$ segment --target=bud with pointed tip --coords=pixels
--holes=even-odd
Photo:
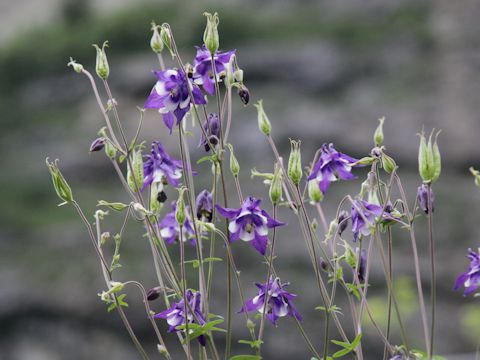
[[[301,162],[301,153],[300,148],[301,142],[299,141],[290,140],[291,144],[291,150],[288,165],[288,176],[294,185],[298,185],[300,182],[303,175],[302,167]]]
[[[164,44],[160,35],[159,30],[160,26],[155,24],[155,22],[152,22],[152,26],[151,30],[153,31],[152,37],[150,41],[150,45],[153,52],[159,54],[163,51],[164,45]]]
[[[397,167],[397,166],[393,158],[383,153],[381,158],[382,162],[382,165],[385,171],[389,174],[391,174]]]
[[[384,120],[385,122],[385,117],[383,117],[378,120],[379,122],[379,124],[376,129],[374,135],[374,143],[376,147],[377,147],[381,146],[384,140],[383,128]]]
[[[184,193],[186,189],[187,188],[183,187],[179,189],[179,197],[176,204],[175,214],[175,218],[177,222],[180,226],[184,226],[186,219],[186,210],[184,198]]]
[[[239,163],[238,162],[234,154],[233,147],[231,144],[229,144],[227,145],[230,151],[230,170],[233,176],[236,177],[238,176],[240,169]]]
[[[319,187],[318,180],[314,179],[310,180],[309,180],[307,185],[308,187],[308,194],[310,201],[311,204],[313,205],[322,201],[324,196]]]
[[[105,50],[106,47],[108,47],[108,41],[105,41],[102,46],[102,48],[100,48],[96,43],[91,46],[95,47],[97,55],[96,56],[96,72],[99,77],[104,80],[108,79],[109,73],[109,66]]]
[[[271,130],[271,124],[264,110],[263,105],[263,100],[259,100],[257,104],[253,105],[257,108],[258,115],[257,113],[258,125],[258,126],[260,130],[263,134],[267,136],[270,134]]]
[[[146,294],[147,299],[148,301],[152,301],[156,299],[160,296],[161,292],[161,287],[156,287],[149,289]]]
[[[273,205],[277,205],[280,200],[281,200],[282,196],[282,176],[280,167],[276,163],[273,179],[272,179],[269,191],[269,196],[271,201]]]
[[[55,162],[50,162],[48,158],[46,158],[46,164],[48,168],[51,175],[54,188],[59,198],[65,202],[60,205],[67,203],[72,203],[73,199],[72,191],[70,187],[63,176],[58,167],[58,160],[53,161]]]
[[[348,225],[349,213],[345,210],[340,211],[340,212],[337,220],[339,229],[338,230],[338,234],[341,235]]]
[[[438,134],[439,136],[440,131],[435,134],[435,138],[433,138],[434,134],[434,131],[432,131],[427,142],[425,135],[424,135],[423,131],[419,134],[420,138],[419,153],[418,157],[419,161],[419,173],[421,177],[425,183],[432,183],[436,181],[439,177],[441,172],[441,159],[437,142]]]
[[[89,151],[90,152],[94,152],[102,150],[105,146],[105,138],[103,137],[98,137],[100,138],[95,139],[90,146]]]
[[[205,11],[203,15],[207,17],[207,24],[204,32],[203,39],[204,43],[206,47],[210,52],[213,56],[219,48],[219,39],[218,28],[219,20],[218,13],[215,12],[213,15]]]
[[[243,104],[246,105],[249,103],[250,98],[250,94],[248,88],[243,84],[242,84],[238,86],[238,88],[237,92]]]
[[[74,58],[70,57],[70,60],[67,66],[72,66],[75,72],[80,73],[82,73],[83,69],[83,65],[82,65],[76,62],[77,61],[72,59]]]
[[[170,53],[172,57],[172,59],[175,55],[172,45],[172,38],[170,28],[168,24],[164,22],[161,26],[160,31],[160,36],[162,40],[164,45],[166,46]]]

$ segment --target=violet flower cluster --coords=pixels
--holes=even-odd
[[[180,235],[181,234],[182,239],[185,243],[189,238],[194,246],[196,243],[194,236],[195,232],[191,219],[189,206],[186,206],[185,211],[186,219],[184,224],[182,227],[182,232],[180,232],[180,226],[177,221],[175,216],[176,210],[176,203],[174,200],[171,205],[172,207],[172,211],[166,214],[161,221],[157,225],[160,230],[160,234],[167,244],[172,244],[176,241],[180,241]]]

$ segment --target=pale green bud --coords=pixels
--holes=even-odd
[[[111,237],[109,232],[103,232],[100,237],[100,242],[102,246],[105,245],[105,244],[110,238]]]
[[[183,187],[179,189],[179,197],[177,201],[176,206],[175,216],[177,223],[181,226],[185,225],[186,217],[186,210],[184,198],[184,193],[186,189],[187,188]]]
[[[480,172],[472,167],[470,167],[469,170],[474,177],[475,185],[478,187],[480,187]]]
[[[133,192],[139,191],[142,187],[144,178],[143,167],[143,162],[142,153],[140,149],[133,149],[131,156],[131,167],[127,162],[127,180],[129,185]],[[131,173],[133,168],[133,174]]]
[[[335,235],[337,231],[338,225],[337,219],[330,221],[328,232],[325,236],[325,241],[327,241],[333,238]]]
[[[229,144],[227,145],[230,151],[230,170],[233,176],[236,177],[238,176],[240,169],[239,163],[238,162],[234,154],[233,147],[231,144]]]
[[[384,120],[385,122],[385,117],[383,117],[378,120],[379,122],[379,124],[376,129],[374,133],[374,143],[377,147],[381,146],[384,140],[383,128]]]
[[[260,130],[264,135],[268,136],[271,132],[271,124],[264,110],[263,105],[263,100],[259,100],[257,104],[253,105],[257,108],[257,112],[258,126]]]
[[[418,158],[419,162],[419,173],[421,177],[425,183],[432,183],[436,181],[439,177],[441,172],[441,159],[439,149],[437,143],[437,138],[440,132],[437,132],[433,140],[434,131],[431,133],[427,142],[425,135],[424,135],[423,130],[420,135],[420,141]]]
[[[314,179],[308,181],[308,194],[311,204],[315,204],[321,202],[323,199],[323,194],[320,189],[319,186],[318,181]]]
[[[355,268],[356,268],[357,262],[357,258],[355,252],[347,245],[346,245],[344,254],[345,260],[350,267]]]
[[[255,324],[252,320],[248,319],[247,322],[247,328],[251,331],[253,331],[255,328]]]
[[[117,150],[110,140],[107,135],[106,127],[104,127],[99,130],[98,134],[105,138],[105,145],[104,149],[107,156],[112,160],[116,159]]]
[[[219,20],[218,13],[215,12],[213,15],[205,11],[203,15],[207,17],[207,24],[204,32],[203,39],[205,46],[213,56],[219,47],[219,39],[218,28]]]
[[[237,68],[234,73],[234,77],[236,81],[242,83],[243,81],[244,75],[244,71],[241,69]],[[233,60],[233,57],[232,58]]]
[[[393,158],[383,153],[381,158],[382,162],[382,165],[385,171],[389,174],[391,174],[397,167],[397,166]]]
[[[298,185],[300,182],[303,175],[302,167],[301,162],[301,153],[300,148],[301,142],[299,141],[290,140],[291,146],[291,150],[288,165],[288,176],[294,185]]]
[[[58,160],[55,160],[55,162],[50,162],[48,158],[46,158],[46,164],[51,175],[52,180],[54,188],[59,198],[65,202],[59,205],[62,205],[66,203],[71,203],[73,200],[73,196],[72,191],[70,187],[63,176],[58,167]]]
[[[373,157],[364,157],[360,159],[354,164],[363,165],[371,165],[375,160],[375,158]]]
[[[160,35],[159,30],[160,26],[155,24],[155,22],[152,22],[152,28],[151,28],[153,32],[152,37],[150,41],[150,45],[153,52],[159,54],[163,51],[164,45],[164,44]]]
[[[172,57],[172,59],[175,55],[172,45],[172,37],[169,25],[165,23],[161,25],[160,32],[160,36],[162,40],[164,45],[166,46],[170,53]]]
[[[258,177],[259,177],[263,178],[265,183],[270,183],[274,176],[274,174],[270,173],[263,173],[259,172],[254,168],[255,169],[251,169],[251,178]]]
[[[110,281],[110,286],[111,286],[109,291],[108,292],[108,293],[113,294],[113,293],[117,293],[123,290],[124,286],[124,284],[120,282],[112,281]]]
[[[72,59],[74,58],[70,57],[70,60],[67,66],[72,66],[75,72],[80,73],[82,73],[83,69],[83,65],[82,65],[76,62],[77,61]]]
[[[274,205],[278,204],[282,197],[282,175],[280,167],[276,163],[273,179],[272,179],[269,191],[269,196],[272,203]]]
[[[99,77],[104,80],[108,79],[109,73],[109,66],[105,50],[106,47],[108,47],[108,41],[105,41],[102,46],[102,48],[100,48],[96,43],[91,46],[95,47],[97,55],[96,56],[96,72]]]

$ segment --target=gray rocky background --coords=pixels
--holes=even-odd
[[[420,180],[416,172],[417,134],[423,127],[443,129],[439,141],[443,157],[443,175],[435,186],[436,196],[435,228],[438,253],[438,303],[437,352],[451,359],[472,359],[480,336],[480,311],[477,299],[466,299],[451,290],[456,276],[467,267],[466,248],[478,246],[479,192],[468,173],[468,166],[479,164],[480,104],[480,2],[471,0],[405,1],[368,0],[304,1],[159,1],[3,0],[0,4],[0,167],[0,360],[136,358],[136,354],[116,314],[107,312],[96,294],[104,289],[95,255],[81,222],[70,207],[59,208],[44,163],[45,157],[60,158],[63,171],[88,214],[93,213],[97,199],[127,201],[106,159],[100,154],[88,155],[88,147],[103,123],[86,80],[65,67],[70,55],[93,71],[94,51],[90,44],[110,40],[111,85],[130,136],[139,117],[134,107],[142,104],[154,81],[150,71],[158,66],[148,46],[150,21],[170,22],[185,59],[193,56],[193,45],[201,44],[205,9],[221,13],[221,48],[235,48],[254,102],[262,97],[274,128],[273,135],[283,155],[288,156],[288,137],[301,138],[305,163],[323,142],[334,142],[339,149],[357,158],[366,155],[372,147],[372,135],[379,117],[386,116],[385,132],[387,151],[396,159],[412,202]],[[278,215],[292,224],[279,235],[277,267],[298,297],[297,305],[316,344],[320,344],[323,318],[312,309],[320,303],[299,227],[286,209]],[[266,198],[266,192],[259,180],[250,180],[249,168],[269,171],[272,166],[272,153],[257,128],[255,108],[242,106],[236,98],[231,138],[241,164],[242,191]],[[397,230],[394,241],[396,282],[412,345],[421,348],[423,344],[412,272],[413,266],[407,234]],[[148,287],[155,285],[151,256],[139,226],[132,223],[125,239],[119,280],[138,279]],[[310,359],[291,319],[281,319],[278,329],[266,328],[265,359]],[[252,282],[263,281],[264,266],[252,248],[238,244],[235,249],[248,297],[254,293]],[[139,335],[153,355],[155,343],[137,293],[127,291],[130,307],[127,311]],[[169,136],[158,115],[152,112],[147,115],[142,135],[146,140],[159,139],[177,156],[176,137]],[[359,171],[358,181],[333,185],[324,206],[329,220],[333,218],[338,201],[347,193],[356,195],[365,172]],[[380,314],[385,307],[383,278],[377,253],[372,273],[372,308]],[[421,218],[417,226],[427,299],[429,291],[425,220]],[[363,343],[369,360],[379,359],[382,348],[367,320],[364,327],[372,340]],[[215,290],[219,313],[224,313],[224,267],[220,264]],[[241,315],[235,326],[235,353],[248,352],[247,347],[236,342],[247,337]],[[119,220],[108,220],[106,229],[115,233]],[[198,170],[208,174],[207,166],[199,165]],[[208,186],[207,178],[199,177],[199,183]],[[166,338],[176,347],[174,335]],[[197,144],[197,138],[191,140],[192,150]],[[393,339],[400,341],[397,328]],[[152,307],[161,311],[160,302]]]

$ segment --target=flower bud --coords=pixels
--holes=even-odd
[[[332,220],[329,225],[329,227],[328,231],[325,236],[325,241],[332,239],[336,233],[337,232],[338,224],[336,220]]]
[[[255,328],[255,323],[249,319],[247,321],[247,328],[251,331],[253,331]]]
[[[253,105],[257,108],[258,113],[257,117],[258,121],[258,126],[260,130],[263,134],[267,136],[270,134],[271,130],[271,124],[263,108],[263,100],[259,100],[257,104]]]
[[[301,155],[300,148],[301,142],[299,141],[290,140],[291,144],[291,151],[288,164],[288,175],[291,180],[295,186],[299,184],[303,174],[302,170],[301,159]]]
[[[250,94],[248,89],[244,84],[240,84],[238,87],[238,88],[237,92],[243,104],[246,105],[249,103],[250,98]],[[269,130],[268,132],[270,132]]]
[[[233,147],[231,144],[229,144],[227,145],[230,151],[230,170],[233,176],[236,177],[238,176],[240,168],[239,164],[234,154]]]
[[[424,183],[418,188],[417,195],[417,201],[419,205],[419,206],[427,215],[430,211],[433,212],[434,210],[434,194],[432,189],[429,185]],[[429,198],[430,195],[430,200]]]
[[[175,54],[172,47],[172,38],[170,29],[169,24],[165,23],[161,25],[160,32],[160,36],[162,40],[164,45],[166,46],[170,53],[172,57],[172,59],[175,55]]]
[[[97,44],[93,44],[93,47],[95,47],[97,55],[96,56],[96,72],[99,77],[104,80],[108,79],[109,73],[109,66],[105,50],[106,47],[108,47],[108,41],[105,41],[102,46],[102,48],[100,48]]]
[[[313,180],[308,181],[308,194],[310,201],[311,204],[313,205],[322,201],[323,199],[323,194],[320,189],[318,181],[315,179],[311,179]]]
[[[186,211],[184,199],[184,193],[186,190],[185,186],[179,189],[179,197],[176,204],[175,214],[175,218],[177,222],[180,226],[184,226],[186,219]]]
[[[156,299],[160,296],[161,292],[161,288],[159,287],[156,287],[149,289],[146,294],[148,296],[146,296],[148,301],[152,301]]]
[[[70,60],[67,66],[72,66],[75,72],[80,73],[82,73],[83,69],[83,65],[82,65],[78,63],[71,57],[70,56]]]
[[[105,245],[105,244],[110,238],[111,237],[109,232],[103,232],[100,237],[100,242],[102,246]]]
[[[133,192],[139,191],[142,187],[144,178],[142,153],[140,149],[133,149],[131,157],[131,166],[127,164],[127,180],[129,185]],[[133,174],[131,173],[133,169]]]
[[[269,196],[272,203],[274,205],[278,204],[282,197],[282,176],[280,168],[276,163],[273,179],[272,179],[269,191]]]
[[[346,245],[345,250],[344,256],[347,263],[351,268],[356,268],[357,262],[357,258],[355,252],[349,247],[351,246]]]
[[[46,158],[46,164],[48,168],[51,175],[54,188],[56,192],[60,199],[61,199],[65,202],[59,205],[62,205],[66,203],[71,203],[73,200],[73,196],[72,191],[70,187],[63,176],[58,167],[58,160],[55,160],[55,162],[50,162],[48,158]]]
[[[437,142],[437,139],[440,132],[437,132],[433,140],[434,131],[429,135],[428,143],[423,132],[418,135],[420,136],[419,155],[418,154],[419,162],[419,173],[421,177],[425,183],[432,183],[436,181],[439,177],[441,172],[441,159]]]
[[[381,158],[382,162],[382,165],[385,171],[389,174],[391,174],[397,167],[397,166],[393,158],[383,153]]]
[[[213,15],[205,11],[203,15],[207,17],[207,24],[204,32],[203,39],[204,43],[206,47],[210,52],[213,56],[219,48],[219,39],[218,28],[219,20],[218,13],[215,12]]]
[[[243,81],[244,71],[241,69],[237,67],[237,68],[234,72],[234,77],[237,82],[242,83],[243,83]]]
[[[360,159],[354,164],[357,165],[365,165],[367,166],[372,164],[375,160],[375,158],[373,157],[364,157]]]
[[[124,286],[124,284],[120,282],[112,281],[110,281],[110,286],[111,286],[109,291],[107,292],[111,294],[113,293],[117,293],[123,290]]]
[[[100,137],[96,139],[95,139],[90,146],[89,152],[94,152],[102,150],[105,146],[105,139],[104,137]]]
[[[338,234],[340,235],[344,232],[348,225],[348,222],[349,214],[347,211],[343,210],[341,211],[340,212],[337,220],[338,224]]]
[[[472,167],[470,167],[469,170],[474,177],[475,185],[478,187],[480,187],[480,172]]]
[[[381,146],[384,140],[383,127],[385,117],[383,117],[378,120],[379,122],[379,124],[376,129],[374,133],[374,143],[376,147],[377,147]]]
[[[152,22],[152,26],[151,30],[154,32],[150,41],[150,45],[153,52],[159,54],[163,51],[164,45],[161,37],[159,31],[160,26],[155,24],[155,22]]]

